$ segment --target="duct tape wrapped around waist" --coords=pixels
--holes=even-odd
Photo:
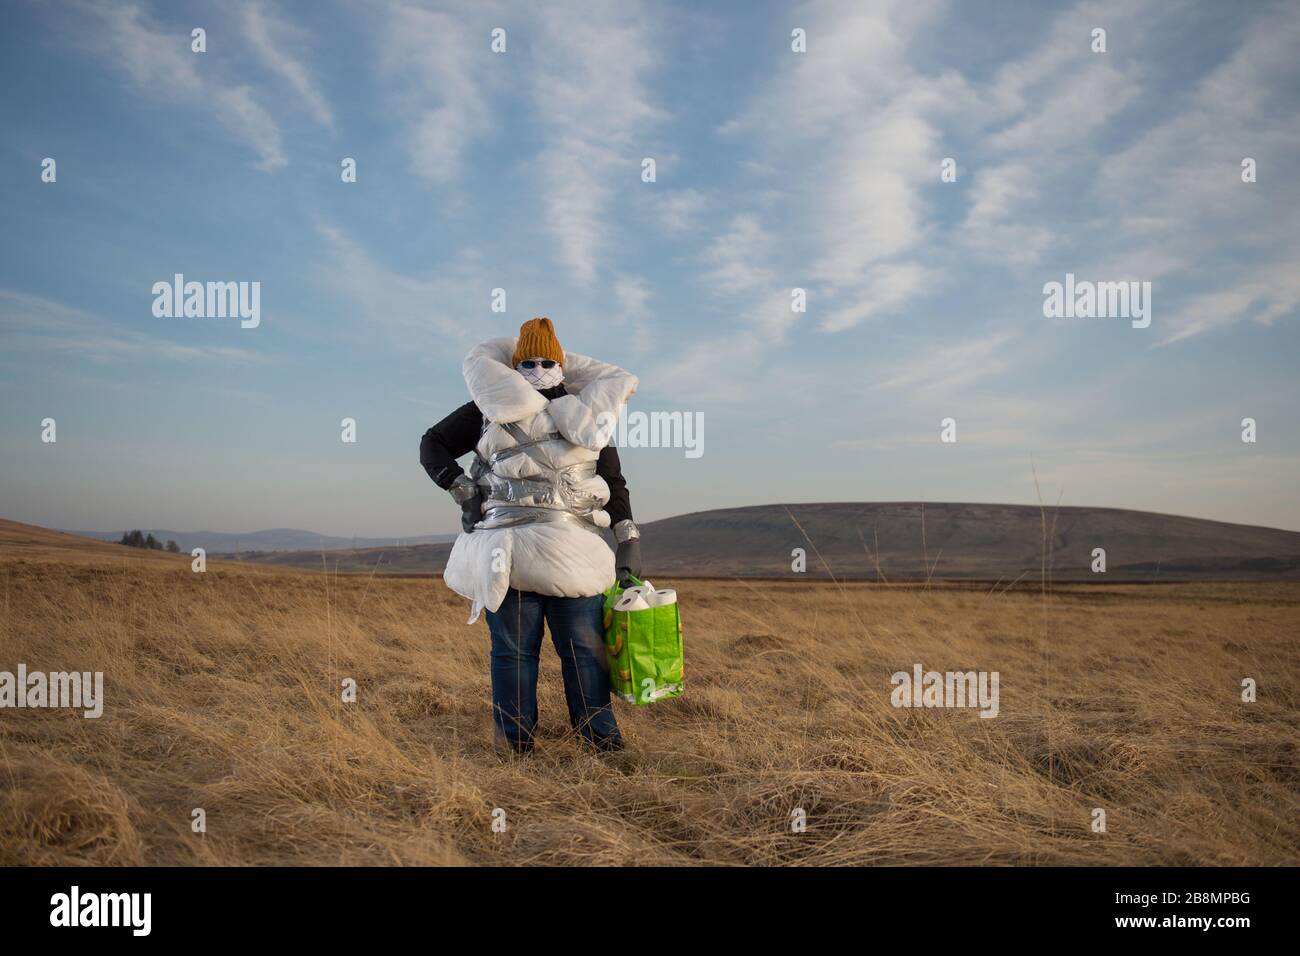
[[[517,505],[497,505],[485,508],[483,519],[475,525],[475,529],[491,529],[518,526],[541,522],[567,522],[596,534],[600,530],[589,517],[576,514],[570,511],[553,508]]]
[[[475,527],[486,529],[512,526],[543,521],[569,521],[594,532],[600,531],[591,516],[603,503],[597,495],[579,488],[580,484],[596,474],[596,461],[578,462],[555,470],[534,448],[543,442],[560,437],[556,434],[522,442],[518,445],[494,454],[488,463],[477,458],[473,478],[482,489],[486,504],[483,518]],[[538,468],[535,474],[519,477],[501,476],[490,469],[500,462],[519,453],[526,454]]]

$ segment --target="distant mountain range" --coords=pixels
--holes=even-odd
[[[347,549],[364,549],[405,544],[418,544],[425,545],[454,541],[455,534],[424,535],[405,538],[343,537],[322,535],[315,532],[296,529],[271,529],[240,533],[201,531],[184,532],[165,529],[141,528],[142,533],[151,534],[162,543],[173,539],[182,551],[188,552],[198,546],[210,554],[261,551],[267,552],[296,551],[314,553]],[[123,531],[101,532],[66,530],[66,533],[115,543],[121,539]]]
[[[1016,505],[900,502],[768,505],[700,512],[644,523],[642,545],[645,572],[648,577],[784,577],[794,574],[795,549],[802,549],[807,576],[867,579],[1035,580],[1040,576],[1046,551],[1056,580],[1112,581],[1300,579],[1300,532],[1120,509],[1077,507],[1047,508]],[[451,546],[450,540],[425,544],[405,538],[402,546],[332,549],[328,564],[332,570],[425,574],[442,572]],[[286,551],[244,557],[257,563],[320,568],[320,554]],[[1094,549],[1105,550],[1106,574],[1093,573]]]

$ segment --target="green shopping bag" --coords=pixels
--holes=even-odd
[[[626,591],[616,582],[605,593],[603,622],[612,693],[626,702],[641,705],[678,696],[682,694],[684,662],[681,619],[675,594],[671,595],[671,603],[660,603],[639,609],[625,610],[617,608]],[[635,584],[654,594],[653,586],[634,577]],[[666,601],[668,597],[659,591],[652,601]]]

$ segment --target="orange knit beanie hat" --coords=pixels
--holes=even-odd
[[[552,360],[563,366],[564,354],[556,336],[551,322],[547,316],[528,320],[521,326],[519,335],[511,361],[512,366],[517,366],[521,361],[536,357]]]

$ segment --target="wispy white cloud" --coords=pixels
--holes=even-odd
[[[0,326],[3,330],[6,350],[15,352],[30,351],[49,351],[77,354],[99,364],[130,360],[203,361],[257,365],[268,363],[266,355],[252,349],[217,345],[191,345],[148,334],[131,327],[112,322],[101,316],[42,297],[0,288]],[[178,329],[185,323],[205,320],[166,320],[175,322]]]
[[[843,0],[814,0],[793,10],[787,19],[807,30],[809,52],[797,55],[787,48],[773,51],[778,58],[770,77],[740,114],[723,125],[721,132],[728,135],[758,133],[776,146],[782,137],[790,147],[797,149],[808,139],[832,140],[844,133],[844,118],[857,107],[886,105],[914,88],[915,72],[909,62],[916,36],[947,6],[942,0],[894,1],[866,4]]]
[[[1064,229],[1054,204],[1079,176],[1095,169],[1102,153],[1096,138],[1142,94],[1142,78],[1129,57],[1091,52],[1091,29],[1104,24],[1116,44],[1135,47],[1155,25],[1149,0],[1127,3],[1081,3],[1057,14],[1044,36],[1026,55],[1005,62],[987,85],[966,84],[962,120],[974,133],[969,205],[956,237],[960,244],[986,261],[1031,267],[1057,246],[1078,235],[1078,225]]]
[[[999,332],[977,336],[953,343],[919,344],[907,359],[894,365],[886,376],[874,382],[871,387],[878,390],[914,390],[955,392],[983,379],[994,378],[1010,366],[1012,357],[1007,349],[1013,338],[1010,332]]]
[[[916,71],[908,56],[919,35],[944,6],[936,2],[863,4],[823,1],[802,6],[790,19],[808,30],[808,53],[782,53],[772,77],[740,115],[722,126],[724,135],[750,137],[763,167],[788,180],[801,170],[785,201],[766,213],[768,218],[781,217],[784,235],[796,229],[806,237],[801,269],[816,285],[812,299],[824,331],[842,332],[872,317],[899,308],[931,288],[927,266],[915,256],[926,236],[924,189],[933,182],[938,136],[931,114],[949,107],[933,80]],[[788,270],[801,264],[791,259],[789,240],[783,242],[782,268]]]
[[[924,292],[938,275],[915,261],[881,263],[872,267],[862,275],[864,280],[857,289],[850,304],[833,309],[822,322],[822,328],[829,332],[843,331],[877,315],[895,312]]]
[[[613,7],[564,2],[547,4],[536,9],[536,34],[530,38],[530,86],[544,140],[538,162],[542,184],[544,228],[554,239],[558,258],[578,285],[591,286],[615,241],[612,208],[617,189],[638,189],[642,149],[639,135],[666,116],[652,101],[646,79],[658,63],[656,39],[638,2]]]
[[[860,289],[871,297],[870,267],[914,252],[924,235],[922,188],[934,182],[937,132],[909,100],[882,115],[860,121],[826,167],[828,187],[818,195],[819,248],[813,274],[834,289]]]
[[[614,298],[616,305],[615,321],[622,322],[642,323],[650,319],[649,301],[651,297],[651,292],[645,280],[637,276],[623,275],[616,279],[613,286]]]
[[[480,273],[475,252],[468,248],[462,250],[457,259],[423,275],[404,274],[387,265],[356,238],[337,225],[321,222],[316,227],[325,244],[324,257],[319,264],[320,282],[352,303],[354,316],[367,328],[378,331],[390,346],[414,350],[431,358],[453,343],[456,350],[486,336],[485,329],[475,329],[467,317],[487,312],[490,284]]]
[[[642,381],[650,384],[644,391],[680,402],[685,395],[696,406],[713,403],[736,404],[752,404],[755,400],[755,382],[759,380],[763,357],[763,345],[755,335],[721,336],[706,339],[684,339],[679,341],[680,348],[661,349],[641,376]],[[725,361],[719,362],[719,356],[725,356]]]
[[[312,117],[321,125],[330,129],[334,129],[334,117],[328,101],[314,79],[311,72],[290,50],[293,45],[303,43],[297,31],[260,2],[248,2],[242,10],[242,27],[254,54],[265,67],[279,75],[297,94]]]
[[[392,90],[390,106],[404,126],[404,134],[412,171],[437,186],[454,182],[463,172],[466,151],[492,131],[494,114],[489,104],[493,70],[500,60],[489,52],[489,34],[474,33],[476,7],[462,2],[432,10],[400,2],[387,8],[380,51],[380,68]]]
[[[713,238],[701,254],[701,261],[707,268],[699,277],[701,283],[715,300],[730,312],[739,328],[735,331],[738,338],[745,339],[757,332],[770,347],[782,342],[789,328],[802,317],[792,307],[793,285],[782,286],[776,267],[777,239],[767,230],[759,216],[753,213],[740,213],[732,218],[724,231]],[[719,363],[730,364],[732,352],[729,348],[719,353]]]
[[[709,206],[709,199],[704,193],[696,189],[690,188],[675,190],[665,190],[655,195],[651,202],[654,214],[662,230],[667,234],[674,237],[685,235],[699,228],[701,224],[701,218]]]
[[[214,110],[217,119],[230,132],[258,155],[258,168],[271,172],[287,165],[279,126],[255,96],[252,87],[246,84],[223,82],[199,67],[199,58],[208,54],[191,53],[189,33],[160,29],[136,3],[95,3],[83,8],[102,25],[104,42],[97,47],[108,54],[108,62],[124,71],[141,91],[162,100]]]
[[[1164,279],[1158,290],[1176,303],[1157,318],[1166,345],[1247,320],[1268,325],[1300,309],[1300,232],[1285,211],[1300,207],[1300,184],[1286,171],[1300,150],[1300,108],[1294,96],[1300,73],[1294,50],[1300,47],[1300,11],[1283,4],[1264,13],[1247,27],[1240,43],[1230,56],[1200,79],[1185,107],[1100,164],[1097,190],[1125,225],[1123,245],[1112,252],[1108,265],[1148,279]],[[1241,161],[1250,156],[1259,163],[1257,183],[1243,183]],[[1203,281],[1211,265],[1215,287],[1204,290]]]
[[[1286,260],[1274,260],[1258,267],[1249,269],[1228,288],[1190,296],[1185,302],[1176,308],[1168,324],[1170,329],[1161,344],[1171,344],[1248,318],[1266,326],[1286,316],[1294,315],[1300,307],[1300,274],[1297,270],[1300,254],[1299,250]]]
[[[1025,216],[1025,208],[1041,196],[1035,165],[1017,161],[1007,161],[983,167],[974,172],[970,188],[971,200],[958,231],[958,239],[966,248],[983,255],[986,261],[1006,262],[1016,266],[1030,266],[1040,261],[1055,240],[1055,232],[1051,225]]]
[[[246,86],[230,87],[217,85],[211,92],[211,101],[215,103],[226,124],[235,129],[259,151],[261,159],[257,166],[264,171],[271,171],[287,166],[288,160],[282,150],[279,127],[269,113],[258,104],[250,87]]]
[[[757,292],[772,284],[773,273],[768,263],[773,253],[773,238],[756,215],[747,212],[732,218],[725,231],[714,238],[705,251],[703,260],[709,267],[701,278],[712,291],[726,295]]]

